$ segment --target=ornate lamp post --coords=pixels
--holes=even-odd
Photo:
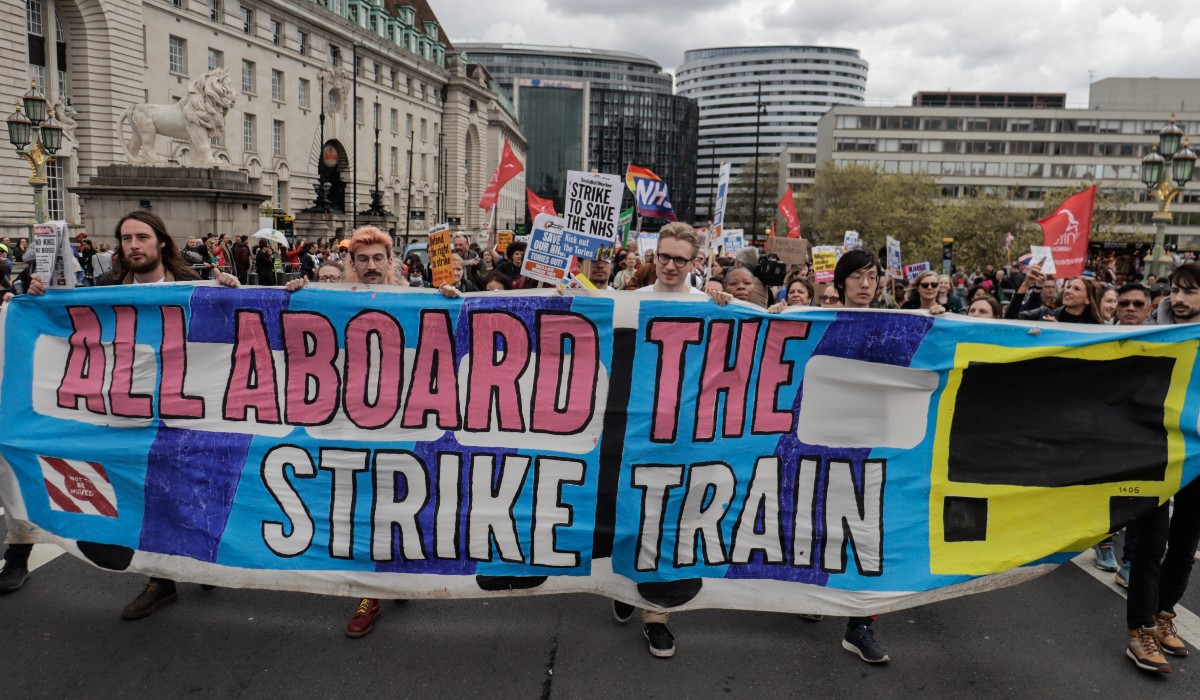
[[[1161,278],[1168,274],[1172,258],[1166,254],[1164,247],[1166,226],[1173,219],[1169,207],[1193,175],[1197,156],[1190,148],[1183,132],[1176,124],[1176,119],[1173,113],[1168,125],[1160,130],[1158,143],[1154,144],[1150,153],[1141,161],[1141,180],[1154,195],[1158,203],[1158,209],[1153,215],[1155,226],[1154,248],[1145,258],[1147,272]],[[1176,183],[1177,187],[1172,185],[1172,180]]]
[[[31,172],[29,182],[34,191],[35,222],[42,222],[46,219],[43,201],[43,191],[47,182],[44,167],[61,147],[63,130],[61,125],[49,112],[48,100],[38,88],[35,81],[17,105],[17,109],[7,120],[9,141],[17,150],[19,156],[30,164]]]

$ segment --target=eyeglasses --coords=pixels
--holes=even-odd
[[[318,282],[340,282],[342,279],[341,275],[323,275],[318,277]]]
[[[823,303],[835,303],[841,300],[838,296],[834,296],[820,295],[819,300]]]
[[[929,283],[920,283],[919,286],[924,289],[934,289],[938,287],[940,283],[934,282]]]
[[[681,268],[692,261],[692,258],[673,256],[661,253],[656,253],[655,257],[658,263],[665,266],[673,262],[676,267]]]
[[[382,265],[387,258],[385,254],[377,254],[373,256],[361,255],[354,256],[355,262],[361,265],[365,265],[369,262],[373,262],[378,265]]]
[[[1118,300],[1117,305],[1122,308],[1130,307],[1131,306],[1134,308],[1143,308],[1147,306],[1147,302],[1140,300]]]

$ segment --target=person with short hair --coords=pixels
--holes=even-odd
[[[1190,654],[1175,627],[1176,607],[1186,590],[1200,540],[1200,480],[1193,480],[1174,495],[1172,503],[1164,503],[1135,522],[1136,536],[1128,582],[1126,621],[1129,632],[1126,655],[1139,669],[1159,673],[1170,673],[1171,669],[1165,655],[1184,657]],[[1157,310],[1156,325],[1190,324],[1200,322],[1200,263],[1181,264],[1170,274],[1171,295]]]
[[[967,315],[978,318],[987,318],[998,319],[1002,317],[1001,306],[997,300],[989,295],[985,295],[971,303],[967,311]]]

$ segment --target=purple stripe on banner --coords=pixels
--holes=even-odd
[[[185,556],[205,562],[215,562],[219,546],[231,509],[253,436],[166,428],[160,425],[148,457],[148,468],[145,480],[145,509],[139,550]]]
[[[241,309],[261,311],[271,349],[277,351],[283,349],[280,313],[288,309],[291,294],[282,288],[248,288],[196,287],[192,294],[190,308],[191,315],[187,338],[189,342],[221,343],[234,344],[237,329],[236,312]]]
[[[780,438],[774,454],[781,458],[782,470],[780,489],[781,508],[780,513],[784,535],[786,565],[766,564],[760,551],[754,553],[749,564],[729,566],[725,579],[752,579],[759,578],[826,585],[830,576],[819,568],[824,548],[815,546],[825,541],[825,511],[823,498],[817,498],[814,516],[813,568],[792,567],[790,545],[794,535],[796,473],[800,458],[817,458],[822,466],[832,459],[850,460],[856,483],[861,484],[863,463],[870,453],[869,449],[830,448],[801,442],[793,431]],[[813,352],[813,357],[821,355],[907,367],[933,323],[932,318],[912,314],[847,312],[837,314],[835,321],[828,326]],[[816,493],[823,494],[826,488],[826,470],[818,469]],[[803,382],[793,403],[793,414],[798,415],[803,396]],[[761,532],[761,519],[756,525]]]

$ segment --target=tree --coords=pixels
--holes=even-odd
[[[757,234],[751,230],[754,220],[754,175],[755,171],[753,160],[747,161],[732,180],[727,200],[725,220],[725,228],[744,229],[747,242],[764,237],[770,222],[774,220],[778,202],[778,177],[779,163],[777,157],[759,158],[757,190],[758,228]]]
[[[877,251],[885,245],[886,237],[890,236],[922,254],[940,247],[940,236],[935,230],[938,188],[933,178],[924,174],[885,174],[876,169],[859,166],[842,167],[830,164],[819,170],[814,184],[805,194],[800,220],[809,222],[806,235],[816,244],[839,245],[848,229],[857,231],[866,250]],[[926,259],[906,254],[911,261]]]
[[[1090,241],[1095,242],[1152,242],[1153,234],[1139,231],[1125,221],[1124,208],[1137,199],[1132,191],[1125,189],[1116,190],[1098,187],[1095,202]],[[1096,183],[1082,182],[1076,185],[1056,188],[1043,192],[1040,208],[1035,211],[1034,219],[1042,218],[1051,214],[1069,197]],[[1041,233],[1039,228],[1037,244],[1041,245]]]
[[[953,264],[969,271],[987,264],[1000,265],[1013,261],[1029,250],[1029,245],[1041,245],[1041,231],[1032,221],[1030,211],[1013,198],[1010,189],[991,193],[978,192],[969,197],[946,201],[940,206],[937,227],[944,237],[954,237]],[[1006,252],[1005,242],[1011,233],[1014,239]],[[941,259],[940,249],[937,259]]]

